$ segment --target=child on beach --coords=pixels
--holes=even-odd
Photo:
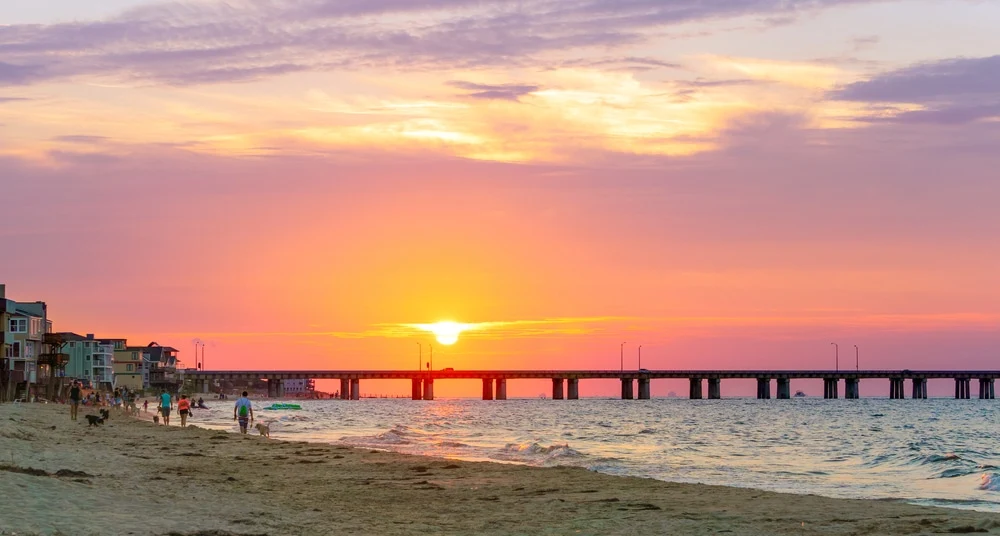
[[[253,421],[253,412],[251,403],[247,397],[248,395],[247,391],[243,391],[241,398],[238,399],[234,407],[234,420],[238,420],[240,428],[242,434],[248,434],[248,423]]]
[[[190,412],[190,402],[187,397],[187,395],[181,395],[177,405],[178,411],[180,415],[181,421],[181,427],[185,427],[187,418]]]

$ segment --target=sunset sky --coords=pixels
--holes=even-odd
[[[532,2],[452,0],[36,0],[0,2],[0,278],[12,300],[47,300],[56,329],[175,346],[189,364],[196,338],[205,341],[208,368],[415,368],[433,342],[435,368],[619,368],[622,341],[626,368],[635,368],[641,343],[643,368],[834,368],[833,342],[839,343],[841,368],[854,368],[856,343],[863,368],[998,368],[1000,358],[1000,1],[730,0],[540,0]],[[476,325],[447,348],[418,326],[442,320]],[[476,394],[475,382],[440,382],[437,396]],[[508,385],[510,396],[535,396],[548,388],[526,380]],[[583,396],[616,392],[612,381],[581,385]],[[409,385],[367,383],[363,392],[408,392]],[[681,383],[653,382],[653,395],[686,389]],[[754,384],[733,382],[723,394],[753,394]],[[888,394],[888,383],[863,384],[863,394]],[[953,387],[931,382],[932,396]]]

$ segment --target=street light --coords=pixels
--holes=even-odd
[[[621,371],[625,370],[624,369],[623,362],[623,349],[626,342],[622,342],[620,346],[620,353],[621,367]]]
[[[642,345],[639,345],[638,348],[638,367],[641,371],[641,351]]]
[[[856,370],[860,371],[859,370],[859,350],[858,345],[854,345],[854,347],[856,351]]]
[[[835,346],[835,356],[836,370],[839,371],[839,345],[834,342],[830,343]]]
[[[415,341],[418,346],[418,372],[421,368],[421,363],[423,363],[422,358],[422,345],[419,341]]]
[[[429,368],[432,372],[433,368],[433,345],[429,343],[430,359],[429,364]]]

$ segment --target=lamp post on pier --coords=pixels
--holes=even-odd
[[[835,346],[835,364],[836,368],[835,370],[839,371],[839,345],[834,342],[830,343]]]
[[[638,348],[638,364],[637,368],[640,370],[642,369],[641,364],[641,353],[642,345],[639,345]]]
[[[858,345],[854,345],[854,347],[856,351],[856,370],[860,371],[859,370],[859,350]]]
[[[423,363],[422,356],[422,345],[419,341],[415,341],[418,346],[418,372],[421,368],[421,364]]]
[[[626,342],[622,342],[620,346],[620,355],[621,369],[622,373],[624,371],[624,367],[623,362],[624,364],[623,355],[623,349]]]

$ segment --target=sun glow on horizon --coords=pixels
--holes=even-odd
[[[419,325],[420,328],[434,333],[436,340],[443,345],[454,345],[458,340],[460,333],[471,328],[469,324],[463,324],[450,321],[442,321],[432,324]]]

